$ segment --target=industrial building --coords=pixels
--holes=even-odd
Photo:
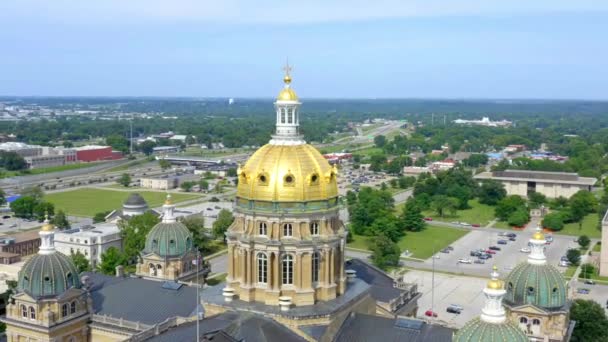
[[[597,182],[597,178],[587,177],[581,177],[575,173],[537,171],[517,170],[504,170],[506,171],[483,172],[474,176],[474,178],[480,181],[487,180],[494,180],[499,181],[503,184],[508,195],[517,195],[527,197],[530,193],[534,192],[542,194],[549,198],[553,198],[562,197],[569,198],[577,192],[581,190],[591,191],[593,185]]]

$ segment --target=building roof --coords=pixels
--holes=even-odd
[[[409,342],[451,342],[454,330],[441,326],[428,324],[420,320],[400,317],[394,318],[375,316],[352,312],[339,329],[334,339],[335,342],[362,342],[375,341],[390,342],[394,341]]]
[[[381,270],[359,259],[352,259],[345,262],[345,269],[356,270],[356,277],[362,279],[371,286],[371,296],[377,301],[387,303],[394,299],[399,297],[405,290],[394,287],[395,280],[391,277]]]
[[[304,339],[277,322],[269,318],[254,313],[228,311],[224,313],[206,318],[199,322],[199,327],[202,341],[204,336],[211,341],[229,341],[233,340],[240,341],[272,342],[279,341],[306,341]],[[195,341],[196,341],[196,324],[193,322],[176,327],[167,331],[148,340],[152,342]]]
[[[18,275],[18,290],[26,293],[35,298],[52,297],[60,295],[71,288],[81,288],[78,272],[71,258],[59,252],[55,252],[51,254],[37,254],[31,257],[23,266]]]
[[[180,222],[160,222],[151,229],[146,238],[144,251],[147,253],[155,253],[155,254],[163,257],[168,256],[181,256],[192,250],[193,246],[193,242],[191,234],[187,227]]]
[[[147,208],[147,203],[143,197],[138,193],[131,193],[128,198],[125,200],[124,205],[133,206],[146,206]]]
[[[35,240],[40,239],[39,232],[38,230],[29,230],[31,231],[27,231],[14,234],[0,236],[0,238],[13,238],[15,239],[14,243],[19,243],[27,241]]]
[[[535,265],[527,262],[523,262],[516,266],[505,279],[506,288],[507,292],[504,298],[505,303],[512,306],[516,306],[530,304],[546,309],[561,309],[566,305],[567,299],[567,286],[566,281],[558,270],[551,265],[546,264],[542,265]]]
[[[196,312],[196,287],[182,286],[176,289],[163,288],[163,282],[130,277],[116,277],[90,272],[83,274],[88,277],[84,284],[90,288],[93,304],[94,313],[146,324],[156,324],[174,316],[187,317],[194,316]]]
[[[74,147],[73,149],[77,150],[76,151],[95,150],[111,148],[110,146],[92,145],[86,145],[84,146]]]
[[[531,181],[543,183],[552,183],[571,184],[593,186],[597,181],[597,179],[592,177],[580,177],[577,173],[555,172],[539,171],[517,170],[507,170],[503,171],[483,172],[474,176],[474,178],[479,179],[511,180],[520,181]]]
[[[458,331],[454,337],[454,342],[528,342],[529,340],[522,330],[509,321],[508,320],[502,323],[489,323],[483,321],[478,317],[468,322],[463,328]]]

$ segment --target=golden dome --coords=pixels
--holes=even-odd
[[[169,195],[168,193],[165,201],[164,204],[167,205],[172,205],[172,201],[170,193]]]
[[[493,266],[492,278],[489,282],[488,280],[487,287],[489,289],[503,289],[503,281],[502,281],[498,279],[497,266]]]
[[[298,97],[293,89],[289,87],[286,87],[282,89],[277,98],[277,100],[282,101],[298,101]],[[290,76],[286,76],[286,78],[288,77]],[[291,80],[291,78],[288,79]]]
[[[238,169],[238,176],[237,197],[250,200],[263,201],[297,202],[326,200],[338,196],[337,181],[336,182],[337,169],[331,166],[318,150],[308,144],[292,145],[277,145],[267,144],[256,151],[249,159],[243,167]]]
[[[540,229],[539,229],[534,233],[532,238],[535,240],[545,240],[544,234],[542,233]]]
[[[54,229],[54,227],[50,222],[48,218],[48,214],[46,214],[45,217],[44,223],[41,229],[43,231],[53,231]]]

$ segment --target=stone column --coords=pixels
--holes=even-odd
[[[303,282],[302,287],[305,289],[311,289],[312,287],[312,254],[310,253],[305,253],[303,257],[303,261],[302,265],[303,269]]]
[[[249,249],[245,249],[244,257],[245,259],[245,271],[246,269],[245,276],[245,284],[248,285],[250,284],[251,280],[251,269],[250,260],[251,250]]]
[[[234,278],[234,246],[229,244],[228,249],[228,273],[227,280],[231,282]]]
[[[278,291],[280,288],[280,269],[279,271],[280,265],[280,260],[281,256],[279,252],[275,252],[275,256],[273,268],[274,273],[274,283],[273,290]]]
[[[335,283],[335,255],[334,250],[333,248],[329,250],[330,261],[329,274],[330,279],[329,277],[330,282],[329,285],[331,285]]]
[[[242,285],[243,285],[246,279],[246,273],[245,256],[245,252],[243,248],[239,248],[239,258],[238,258],[240,269],[239,280],[241,284]]]
[[[293,267],[293,285],[295,286],[296,290],[296,291],[300,289],[301,272],[300,261],[301,257],[301,253],[296,251],[295,255]]]
[[[323,283],[325,285],[330,285],[330,273],[329,275],[330,267],[330,258],[329,253],[330,255],[329,249],[324,249],[323,264],[323,272],[324,276]]]

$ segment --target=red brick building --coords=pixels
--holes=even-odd
[[[88,146],[84,146],[75,148],[78,161],[87,162],[118,159],[122,158],[122,154],[113,152],[112,147],[108,146],[86,145]]]

